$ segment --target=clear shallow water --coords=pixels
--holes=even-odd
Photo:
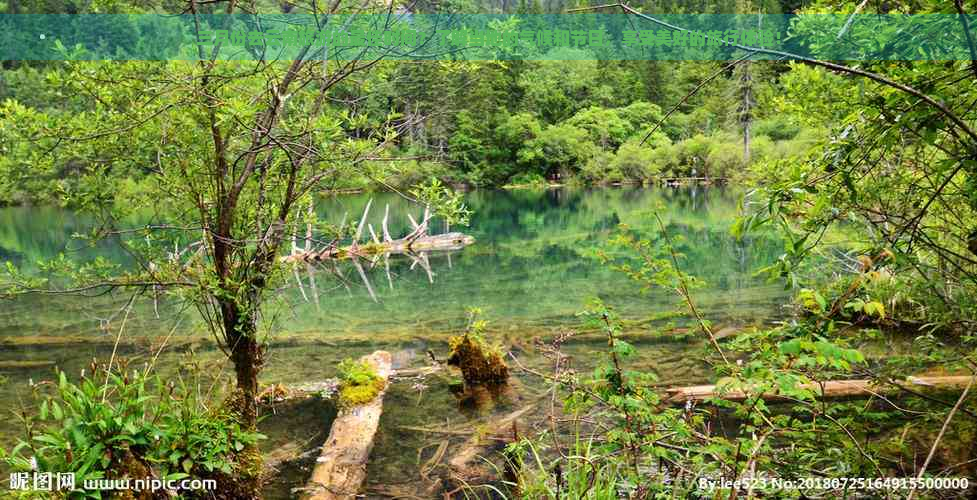
[[[463,328],[467,307],[480,307],[490,324],[489,337],[505,345],[528,347],[533,336],[545,337],[562,328],[579,326],[576,316],[589,298],[599,297],[635,322],[630,329],[640,353],[636,363],[659,373],[666,382],[682,383],[703,379],[707,368],[683,358],[682,352],[699,346],[662,340],[651,334],[663,321],[645,321],[675,308],[675,295],[661,290],[644,295],[622,275],[601,265],[592,257],[621,222],[646,235],[658,229],[652,212],[659,212],[683,257],[682,267],[707,283],[694,294],[705,315],[724,325],[756,324],[775,317],[785,294],[780,284],[768,284],[752,274],[782,253],[782,243],[763,234],[737,243],[727,232],[736,212],[736,194],[720,188],[638,189],[475,191],[466,196],[474,215],[468,228],[452,228],[475,236],[476,243],[460,252],[430,256],[433,284],[424,270],[404,257],[392,257],[389,283],[382,263],[367,272],[376,302],[353,267],[342,266],[345,282],[324,271],[315,273],[319,299],[314,303],[305,272],[306,300],[292,280],[278,292],[268,314],[277,324],[262,381],[293,383],[329,378],[337,361],[383,348],[392,351],[399,365],[424,365],[427,348],[443,354],[447,337]],[[75,374],[95,357],[109,357],[123,317],[116,313],[129,297],[120,293],[96,297],[28,296],[0,303],[0,368],[7,381],[0,386],[0,397],[7,408],[16,409],[25,403],[26,381],[50,378],[53,364]],[[416,450],[430,444],[431,437],[398,430],[403,425],[441,425],[474,417],[459,410],[443,383],[420,392],[408,386],[393,386],[371,468],[371,482],[395,483],[416,478]],[[139,300],[126,323],[120,352],[138,365],[147,360],[171,330],[173,334],[159,364],[161,370],[184,371],[189,352],[212,373],[227,372],[223,358],[208,340],[193,311],[181,313],[177,304],[161,303],[157,320],[150,300]],[[37,259],[49,259],[68,248],[79,261],[101,256],[124,263],[127,258],[109,243],[96,248],[81,248],[70,236],[85,229],[85,219],[59,209],[23,207],[0,209],[0,257],[28,267]],[[379,229],[384,206],[389,203],[393,236],[407,232],[406,211],[417,217],[421,210],[390,194],[371,194],[325,199],[317,207],[320,216],[337,222],[348,212],[350,220],[358,218],[369,197],[374,198],[371,223]],[[328,429],[328,423],[268,419],[269,451]],[[598,338],[566,346],[578,364],[588,365],[601,345]],[[18,428],[15,420],[0,419],[0,444],[9,445]],[[10,367],[12,361],[33,361],[34,367]],[[542,362],[526,354],[528,364]],[[526,391],[532,392],[532,382],[525,381]]]
[[[645,316],[672,302],[669,294],[636,297],[634,288],[618,273],[602,266],[591,257],[621,222],[646,235],[657,229],[651,213],[658,210],[672,235],[686,239],[677,245],[684,256],[683,268],[707,282],[697,295],[716,316],[759,313],[781,295],[778,286],[753,277],[753,273],[782,252],[782,244],[771,238],[756,238],[736,243],[727,232],[736,210],[736,195],[720,188],[685,188],[681,189],[640,189],[476,191],[469,194],[467,202],[474,212],[469,228],[455,228],[476,237],[476,244],[460,252],[430,256],[434,284],[420,267],[403,257],[391,259],[392,284],[387,281],[382,264],[367,272],[379,302],[374,302],[353,267],[344,266],[345,284],[327,272],[318,272],[319,306],[305,301],[294,286],[277,295],[285,305],[274,309],[280,327],[290,333],[317,332],[323,340],[342,340],[344,335],[457,326],[467,307],[482,307],[487,319],[507,325],[538,326],[561,324],[571,319],[588,298],[598,296],[621,309],[626,315]],[[55,257],[61,250],[82,261],[98,256],[125,262],[126,256],[108,242],[97,248],[86,248],[70,236],[86,229],[82,218],[56,208],[0,208],[0,257],[31,268],[31,262]],[[97,333],[99,322],[128,296],[121,295],[93,300],[68,297],[34,296],[3,303],[0,313],[0,338],[27,335],[59,336]],[[371,222],[378,229],[385,204],[390,204],[392,234],[407,232],[406,211],[418,217],[420,210],[396,196],[383,193],[325,199],[316,206],[322,216],[337,221],[347,212],[351,220],[359,217],[368,198],[374,198]],[[140,316],[139,334],[151,335],[166,331],[173,314],[164,314],[161,322]]]

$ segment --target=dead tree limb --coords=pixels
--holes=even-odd
[[[389,209],[389,203],[385,207],[385,211],[381,226],[382,231],[385,243],[386,242],[392,241],[389,231],[388,227]]]
[[[383,226],[384,241],[380,241],[373,228],[369,227],[373,242],[361,246],[360,241],[368,212],[364,210],[364,215],[350,244],[342,247],[333,243],[317,250],[307,248],[303,250],[294,245],[291,254],[283,257],[283,261],[292,263],[299,262],[315,262],[347,259],[359,257],[371,259],[381,254],[415,254],[431,251],[452,251],[459,250],[474,243],[474,238],[468,235],[456,232],[433,235],[428,234],[428,221],[430,214],[426,211],[424,220],[419,224],[408,214],[414,229],[406,236],[396,240],[390,239],[385,216]]]
[[[357,228],[354,238],[354,243],[358,243],[362,235],[363,230],[366,223],[369,212],[372,202],[372,197],[366,205],[360,222]]]
[[[470,439],[466,441],[452,457],[448,463],[454,479],[470,484],[481,482],[491,477],[492,471],[482,463],[478,461],[483,460],[502,442],[500,438],[511,434],[515,425],[537,407],[535,402],[493,420],[484,431],[475,433]]]

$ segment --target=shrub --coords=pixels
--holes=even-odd
[[[631,124],[620,116],[618,110],[595,107],[591,107],[579,112],[563,123],[583,129],[588,132],[591,142],[605,149],[618,147],[634,130]]]
[[[744,165],[743,146],[737,143],[722,142],[722,143],[711,144],[706,159],[703,174],[707,174],[712,177],[728,177],[733,173],[741,170]]]
[[[494,141],[499,151],[499,156],[504,159],[486,166],[478,171],[480,181],[475,184],[499,184],[508,182],[510,184],[530,184],[533,182],[527,179],[517,180],[512,178],[513,175],[528,175],[543,178],[542,172],[536,170],[535,153],[526,145],[541,135],[543,128],[539,121],[533,114],[524,112],[509,116],[494,130]],[[536,171],[517,173],[518,168],[532,167]]]
[[[770,137],[763,135],[757,135],[751,138],[751,162],[769,159],[778,157],[778,148],[777,146],[780,142],[775,143]],[[742,155],[742,143],[740,143],[740,149]]]
[[[507,185],[510,186],[523,186],[542,187],[548,184],[545,178],[540,174],[533,172],[528,172],[524,173],[521,173],[514,176],[510,179]]]
[[[525,145],[518,153],[519,160],[521,164],[532,167],[535,171],[548,176],[558,173],[578,171],[598,150],[590,141],[587,130],[565,124],[547,127],[539,136]]]
[[[412,186],[429,180],[433,178],[448,180],[457,180],[452,178],[452,173],[445,164],[433,161],[415,160],[408,160],[410,161],[396,162],[395,169],[386,182],[389,184],[397,186]]]
[[[623,179],[632,180],[642,180],[653,176],[659,174],[659,167],[656,163],[653,148],[646,146],[640,146],[638,142],[630,142],[621,146],[611,161],[611,169],[619,174]]]
[[[679,112],[673,113],[665,123],[663,123],[662,130],[673,141],[677,141],[690,138],[694,135],[712,131],[716,125],[716,118],[703,108],[698,108],[689,113],[683,113]]]
[[[680,168],[677,155],[678,146],[668,143],[653,149],[649,156],[650,159],[662,176],[676,176]]]
[[[672,147],[658,155],[659,159],[663,159],[662,155],[667,154],[666,162],[670,174],[676,176],[690,176],[694,167],[697,176],[706,173],[705,168],[706,161],[715,139],[698,134],[693,137],[676,142]]]
[[[793,139],[801,130],[801,126],[782,113],[758,121],[753,125],[753,130],[756,135],[765,135],[776,141]]]
[[[495,129],[495,133],[496,139],[502,147],[514,151],[526,143],[534,139],[540,135],[542,131],[542,126],[537,118],[531,113],[523,112],[510,116]]]
[[[28,436],[8,454],[0,452],[3,461],[15,472],[73,473],[77,485],[88,479],[134,478],[139,479],[151,476],[151,470],[162,478],[175,480],[190,477],[213,477],[232,474],[235,470],[238,456],[264,436],[246,431],[223,409],[208,410],[196,399],[195,391],[185,386],[163,385],[158,378],[123,370],[108,373],[93,363],[93,373],[76,384],[68,380],[64,372],[57,372],[58,382],[52,395],[35,392],[34,397],[39,401],[37,416],[22,415]]]
[[[624,178],[619,170],[615,169],[612,164],[613,154],[601,151],[593,156],[583,165],[579,174],[580,180],[585,184],[597,184],[619,182],[623,181]]]
[[[660,107],[654,104],[643,101],[636,101],[631,104],[623,108],[617,110],[619,115],[630,124],[632,130],[638,130],[654,126],[661,119],[663,115]]]

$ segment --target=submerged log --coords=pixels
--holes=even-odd
[[[536,408],[536,404],[532,403],[508,414],[495,419],[481,432],[477,432],[461,446],[448,462],[454,481],[464,484],[474,484],[490,478],[493,472],[484,464],[485,458],[495,449],[514,439],[518,422]]]
[[[0,369],[20,369],[25,370],[43,368],[55,365],[55,361],[33,361],[23,360],[21,361],[0,361]]]
[[[302,497],[307,500],[346,500],[355,498],[366,476],[366,466],[373,444],[382,411],[382,401],[386,389],[386,385],[384,389],[368,403],[341,410],[333,423],[329,436],[322,448],[321,454],[316,461],[311,477]],[[361,359],[371,365],[386,384],[392,371],[392,359],[390,353],[383,351],[378,351]]]
[[[802,384],[800,388],[813,391],[818,398],[867,397],[880,394],[890,394],[900,391],[899,387],[891,384],[879,385],[873,380],[863,379],[839,380],[816,383]],[[722,386],[710,385],[700,385],[696,386],[678,387],[665,390],[669,393],[668,402],[682,404],[688,401],[701,401],[715,397],[732,401],[741,401],[752,395],[740,390],[723,390]],[[974,377],[968,376],[921,376],[919,377],[909,377],[903,381],[899,381],[898,385],[908,387],[947,390],[963,390]],[[769,392],[762,395],[763,399],[769,401],[784,401],[790,399],[774,392]]]

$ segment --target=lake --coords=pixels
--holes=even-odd
[[[426,365],[428,349],[443,356],[447,337],[464,329],[468,307],[481,308],[490,340],[518,348],[528,365],[541,366],[546,361],[533,356],[530,341],[581,325],[577,314],[590,298],[599,297],[629,320],[627,331],[640,351],[635,363],[656,372],[667,383],[704,381],[709,369],[681,355],[688,349],[701,349],[699,342],[670,340],[662,331],[688,323],[673,314],[678,296],[664,289],[641,294],[638,286],[594,257],[622,222],[640,234],[650,235],[658,229],[653,214],[659,213],[682,256],[681,268],[706,283],[694,293],[702,312],[721,327],[754,325],[776,320],[787,293],[781,285],[754,276],[758,269],[773,262],[784,248],[773,235],[758,234],[737,242],[728,232],[737,208],[737,192],[719,187],[473,191],[465,199],[473,213],[469,227],[451,227],[475,237],[475,244],[455,253],[430,255],[430,274],[407,257],[391,257],[389,280],[382,261],[365,268],[366,282],[348,263],[340,266],[341,277],[325,269],[299,273],[303,286],[298,288],[294,277],[274,294],[264,320],[275,329],[262,382],[287,384],[322,380],[332,376],[336,362],[381,348],[392,352],[399,367]],[[0,303],[0,396],[6,409],[17,410],[28,403],[28,383],[51,378],[55,365],[75,376],[96,357],[107,360],[125,320],[119,355],[133,366],[142,366],[165,343],[158,365],[164,373],[213,375],[231,371],[192,310],[183,310],[180,304],[162,301],[154,306],[151,295],[137,299],[128,317],[120,311],[130,297],[122,291],[93,297],[66,295],[30,295]],[[390,391],[370,472],[371,485],[405,482],[416,476],[416,451],[430,445],[430,437],[398,430],[399,426],[438,425],[480,417],[460,410],[444,384],[396,384]],[[109,243],[86,249],[70,236],[87,228],[86,218],[57,208],[13,207],[0,209],[0,257],[32,270],[36,261],[54,258],[61,252],[82,261],[100,257],[124,263],[127,257]],[[379,229],[385,206],[389,204],[394,238],[408,231],[406,212],[418,219],[421,209],[390,193],[373,193],[322,199],[315,209],[326,220],[358,219],[368,199],[374,199],[370,222]],[[290,417],[268,418],[263,425],[270,437],[265,450],[280,454],[298,442],[306,449],[327,433],[329,409],[318,408]],[[599,337],[565,346],[580,366],[590,366],[600,345]],[[284,469],[267,496],[288,498],[287,488],[301,483],[304,471]],[[14,418],[0,419],[0,445],[9,446],[22,429]],[[440,232],[444,224],[435,222],[431,232]],[[528,378],[522,382],[531,392],[534,385]]]

